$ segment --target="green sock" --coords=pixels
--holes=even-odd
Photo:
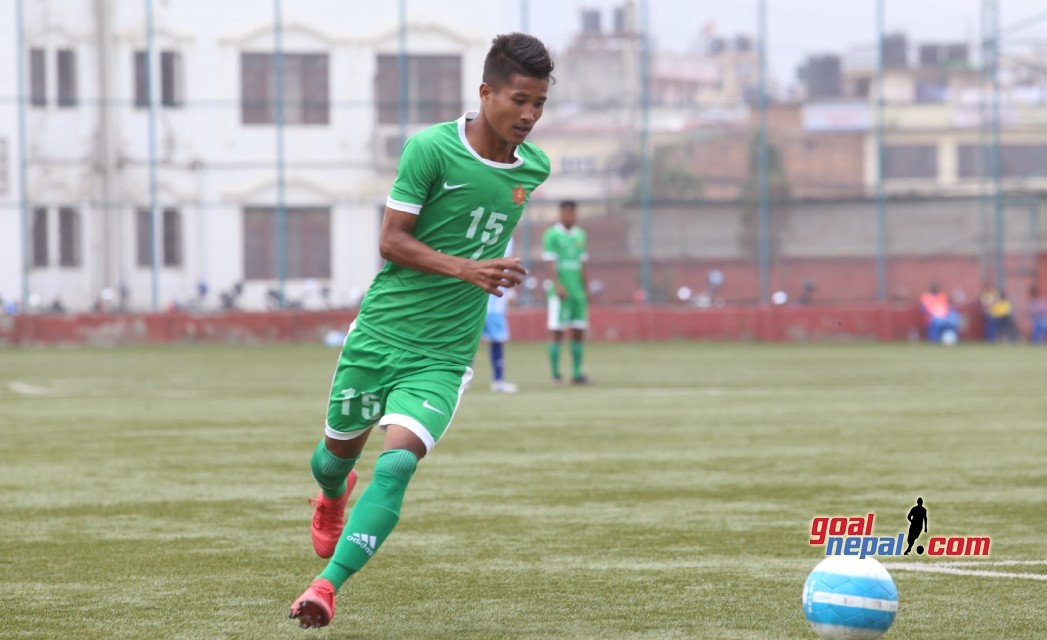
[[[551,342],[548,346],[552,375],[553,378],[560,378],[560,370],[559,366],[560,360],[560,352],[561,348],[559,342]]]
[[[360,456],[347,459],[336,456],[326,448],[325,441],[321,440],[314,451],[311,460],[311,468],[313,476],[320,486],[325,497],[334,499],[342,496],[346,489],[346,478],[355,465]]]
[[[584,348],[584,343],[580,341],[572,341],[570,346],[573,363],[573,377],[577,379],[582,376],[582,364]]]
[[[318,577],[329,580],[336,590],[354,573],[361,569],[389,536],[397,524],[406,488],[417,466],[418,458],[408,450],[396,449],[382,453],[377,459],[372,480],[350,511],[349,518],[331,561]]]

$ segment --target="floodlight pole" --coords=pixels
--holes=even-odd
[[[25,30],[24,15],[24,0],[16,0],[16,37],[18,73],[18,97],[19,165],[20,194],[19,203],[20,209],[22,256],[20,313],[27,313],[29,309],[29,275],[31,262],[30,251],[30,229],[27,184],[27,143],[26,110],[27,97],[26,84],[26,67],[24,34]]]
[[[887,298],[886,275],[886,254],[887,250],[886,231],[886,202],[884,180],[885,167],[884,120],[885,99],[884,90],[885,57],[884,44],[884,0],[877,0],[876,6],[877,50],[877,71],[875,119],[876,133],[876,232],[877,242],[876,265],[877,300],[884,303]]]
[[[651,180],[649,128],[650,96],[650,51],[649,4],[648,0],[640,0],[639,6],[641,25],[640,43],[641,101],[640,161],[641,166],[640,179],[641,229],[641,285],[644,295],[644,304],[651,304],[653,295],[651,269]]]
[[[758,240],[760,295],[759,302],[765,305],[770,299],[770,266],[771,262],[770,249],[769,163],[767,121],[767,70],[766,51],[767,29],[766,21],[767,15],[766,0],[758,0],[758,63],[759,69],[758,104],[759,123],[758,136],[758,199],[759,213]]]
[[[160,220],[157,193],[157,158],[155,93],[153,89],[153,75],[155,52],[153,0],[145,0],[146,22],[146,41],[145,86],[148,109],[149,198],[150,206],[151,282],[151,305],[154,312],[160,309],[159,275],[160,267]]]
[[[409,80],[408,76],[409,70],[407,51],[407,0],[400,0],[398,18],[398,73],[399,85],[398,118],[400,145],[406,143],[408,120],[409,98]]]
[[[1004,236],[1005,232],[1001,186],[1000,113],[1000,87],[998,66],[999,56],[999,42],[1000,26],[997,0],[984,0],[984,15],[988,29],[988,41],[985,48],[988,59],[987,66],[992,84],[990,103],[990,122],[991,130],[990,153],[990,167],[992,178],[992,201],[995,231],[994,280],[997,290],[1005,287],[1004,258],[1005,245]]]
[[[984,112],[984,99],[979,100],[979,129],[983,160],[987,160],[992,179],[991,196],[994,216],[995,244],[993,260],[994,282],[998,289],[1004,288],[1006,283],[1005,253],[1006,249],[1002,188],[1000,134],[1001,125],[1000,104],[999,58],[1000,44],[1004,36],[1011,36],[1020,31],[1047,20],[1047,11],[1042,11],[1022,20],[1002,28],[999,22],[998,0],[982,0],[981,8],[982,54],[982,77],[981,90],[984,96],[984,86],[987,81],[991,84],[988,119]],[[983,216],[984,253],[988,253],[988,231]],[[987,145],[985,138],[986,118],[988,122],[990,138]],[[984,212],[986,198],[982,197],[980,210]],[[983,260],[983,276],[985,280],[986,270]],[[985,171],[981,171],[982,176],[984,184]]]
[[[980,280],[982,287],[990,281],[990,233],[988,219],[988,187],[986,176],[989,160],[987,99],[988,67],[987,39],[985,13],[985,5],[984,0],[981,7],[979,27],[980,64],[978,90],[978,151],[977,174],[979,185],[978,216],[980,254]]]
[[[531,250],[533,227],[533,219],[528,205],[523,212],[521,246],[520,254],[524,268],[531,274],[532,269],[532,259]],[[528,0],[520,0],[520,7],[521,33],[529,33],[530,29],[529,23],[530,19],[529,3]],[[524,286],[522,290],[524,299],[529,303],[531,296],[531,289]]]
[[[278,307],[284,309],[286,302],[287,256],[287,230],[288,226],[286,200],[285,157],[284,63],[282,43],[282,13],[281,0],[274,0],[274,40],[275,92],[276,157],[277,198],[276,235],[277,248]]]

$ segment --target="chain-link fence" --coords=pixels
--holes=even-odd
[[[494,33],[527,30],[547,41],[558,64],[548,106],[531,139],[551,156],[553,175],[533,197],[517,234],[518,251],[536,274],[522,302],[540,304],[542,232],[556,222],[558,201],[575,199],[589,239],[591,285],[600,304],[648,303],[705,306],[782,302],[812,304],[912,302],[933,281],[959,301],[973,301],[988,284],[1006,288],[1020,302],[1029,284],[1044,277],[1042,195],[1047,185],[1047,51],[1039,37],[1047,32],[1034,3],[952,2],[953,17],[929,19],[893,0],[857,3],[802,2],[768,8],[767,2],[697,4],[671,1],[563,3],[532,0],[373,3],[367,6],[333,0],[206,2],[195,0],[2,0],[0,32],[0,294],[12,310],[315,307],[353,306],[380,265],[376,241],[381,215],[404,137],[475,108],[482,61]]]

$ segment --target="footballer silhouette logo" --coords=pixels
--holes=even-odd
[[[908,555],[912,549],[913,545],[922,533],[928,533],[928,513],[922,497],[917,497],[917,504],[910,509],[907,515],[907,519],[909,524],[907,539],[908,545],[903,555]],[[923,545],[917,547],[916,552],[922,555],[924,551]]]

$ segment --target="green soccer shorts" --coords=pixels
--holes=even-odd
[[[548,296],[547,323],[548,329],[552,331],[562,331],[569,328],[578,329],[584,329],[588,328],[587,315],[588,302],[584,293],[568,290],[568,298],[562,299],[555,294]]]
[[[360,436],[376,425],[383,430],[390,424],[400,425],[410,430],[424,443],[427,451],[431,450],[448,429],[464,391],[473,374],[470,367],[425,356],[389,345],[356,329],[353,322],[346,338],[332,383],[325,430],[325,435],[338,440],[348,440]]]

